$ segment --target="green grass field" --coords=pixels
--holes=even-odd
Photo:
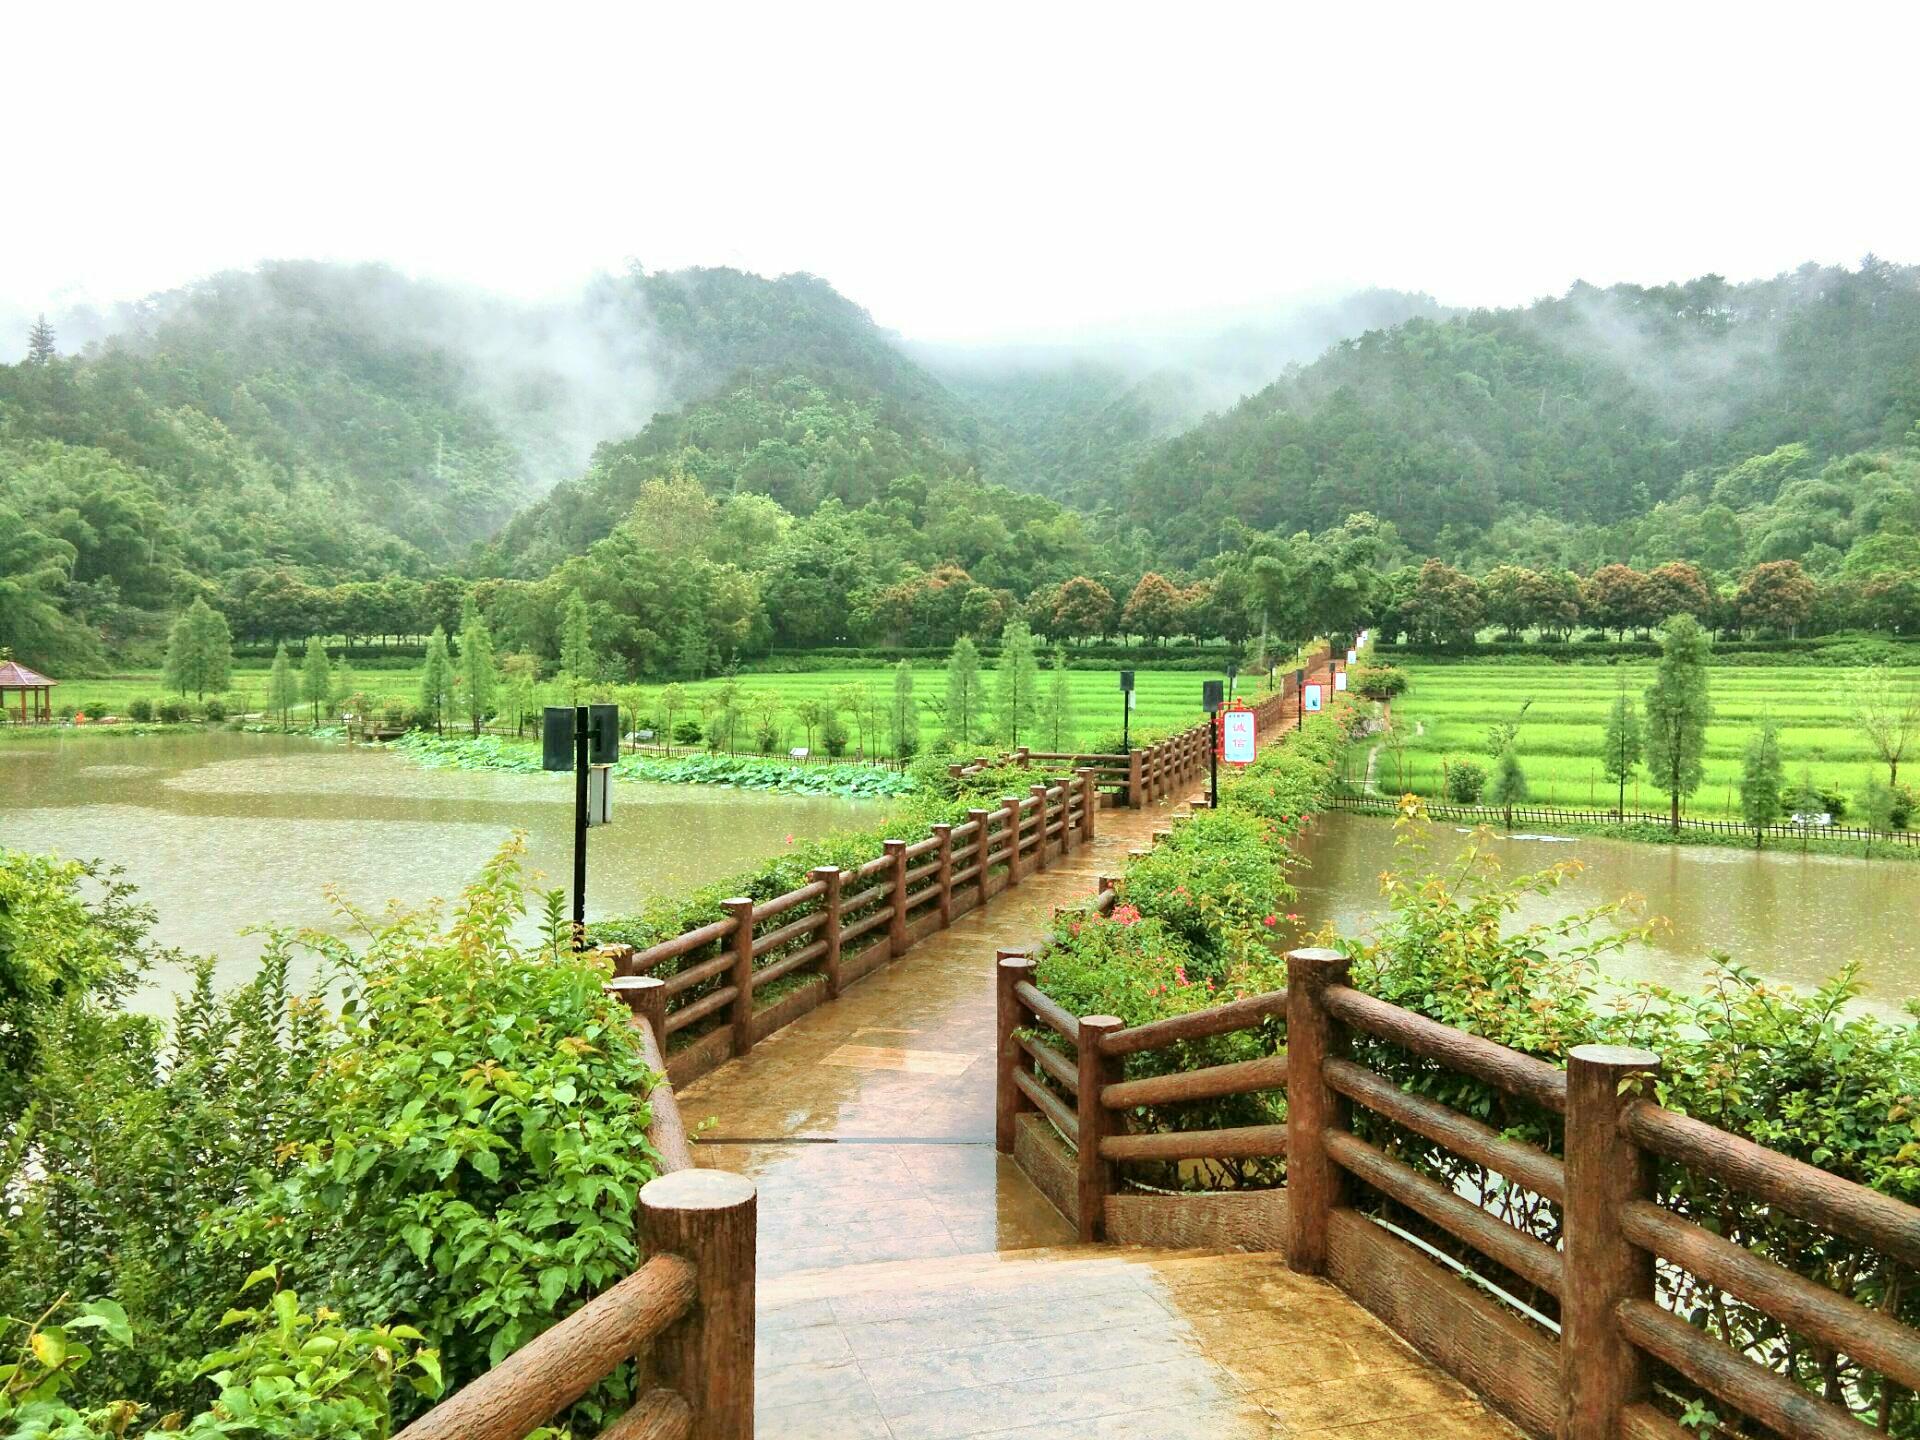
[[[805,743],[805,733],[794,711],[800,703],[857,688],[869,689],[890,707],[895,675],[891,667],[795,673],[743,673],[735,679],[744,695],[775,694],[783,702],[781,751]],[[1117,668],[1070,668],[1072,727],[1062,749],[1084,749],[1118,737],[1122,721]],[[1191,724],[1202,712],[1202,672],[1137,670],[1133,731],[1136,735]],[[156,701],[164,696],[157,673],[61,683],[54,691],[55,706],[77,705],[90,715],[125,714],[130,701],[141,696]],[[413,705],[419,689],[419,668],[392,669],[358,666],[353,670],[358,688],[375,699],[390,696]],[[942,728],[934,707],[945,699],[944,667],[931,662],[915,666],[915,697],[919,707],[923,745],[938,737]],[[264,708],[268,673],[264,665],[236,669],[224,698],[233,713]],[[637,694],[642,714],[652,707],[662,686],[617,687],[609,696],[629,705]],[[697,699],[709,696],[725,682],[716,679],[687,684],[683,688]],[[1020,740],[1034,749],[1052,749],[1052,735],[1038,731]],[[750,708],[739,737],[743,748],[751,745],[757,723]],[[990,669],[981,673],[990,724],[995,677]],[[1042,701],[1051,685],[1051,672],[1040,673]],[[851,715],[842,713],[850,734],[855,733]],[[1252,697],[1246,680],[1240,693]],[[975,737],[975,747],[992,744]]]
[[[1612,808],[1616,792],[1603,777],[1598,754],[1606,718],[1623,677],[1637,704],[1653,676],[1653,662],[1597,666],[1405,662],[1410,687],[1393,705],[1394,720],[1406,745],[1397,762],[1392,746],[1380,747],[1374,779],[1379,790],[1403,788],[1431,798],[1440,794],[1442,759],[1471,758],[1490,766],[1485,750],[1486,730],[1494,723],[1519,717],[1518,753],[1535,802],[1584,808]],[[1737,785],[1745,746],[1763,718],[1771,718],[1778,729],[1788,785],[1797,784],[1808,771],[1815,782],[1855,796],[1868,778],[1886,773],[1851,720],[1848,693],[1859,672],[1825,667],[1715,667],[1709,676],[1715,716],[1709,732],[1705,780],[1684,811],[1703,819],[1738,816]],[[1665,812],[1667,801],[1642,772],[1639,784],[1626,787],[1628,808]],[[1900,671],[1904,680],[1920,684],[1920,667]]]

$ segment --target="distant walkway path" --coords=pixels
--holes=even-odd
[[[754,1048],[679,1093],[690,1126],[710,1116],[715,1123],[698,1137],[698,1164],[746,1173],[758,1185],[761,1276],[884,1260],[920,1260],[1074,1242],[1074,1230],[994,1146],[995,949],[1031,947],[1049,929],[1054,909],[1091,898],[1098,875],[1121,873],[1127,850],[1144,847],[1178,806],[1099,811],[1094,844],[1021,879],[1017,885]]]

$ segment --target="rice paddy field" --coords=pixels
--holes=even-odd
[[[842,716],[851,736],[857,732],[843,698],[852,690],[869,690],[890,708],[894,682],[893,668],[875,667],[795,673],[742,673],[732,680],[743,696],[776,695],[781,703],[782,750],[807,743],[795,710],[804,702],[834,697],[841,700]],[[1119,738],[1122,715],[1117,667],[1076,669],[1070,666],[1071,725],[1061,749],[1088,749]],[[1136,666],[1136,701],[1131,723],[1135,735],[1188,725],[1202,714],[1202,683],[1210,676],[1196,671],[1158,671]],[[139,696],[158,701],[163,695],[158,673],[64,682],[53,691],[55,707],[75,703],[91,715],[125,714],[128,703]],[[373,698],[392,696],[412,705],[420,689],[418,668],[396,669],[358,665],[354,671],[357,686]],[[942,730],[936,707],[945,701],[944,667],[931,662],[915,666],[915,689],[923,743],[936,739]],[[230,713],[264,708],[267,685],[266,666],[237,667],[225,696]],[[621,686],[606,695],[646,715],[664,686]],[[714,679],[682,685],[698,708],[727,682]],[[1023,734],[1020,742],[1036,749],[1054,749],[1051,733]],[[994,672],[982,670],[982,689],[989,721],[994,693]],[[738,738],[748,746],[758,722],[750,704]],[[1043,700],[1051,684],[1051,672],[1041,671],[1040,689]],[[1252,680],[1242,680],[1239,693],[1253,699]]]
[[[1442,759],[1472,758],[1488,766],[1484,740],[1489,726],[1509,719],[1520,724],[1517,749],[1534,802],[1581,808],[1612,808],[1616,792],[1603,775],[1598,754],[1606,719],[1623,678],[1637,705],[1653,676],[1653,661],[1617,665],[1426,663],[1408,659],[1409,689],[1392,704],[1403,751],[1382,744],[1374,760],[1376,788],[1439,796]],[[1886,771],[1852,722],[1848,693],[1861,672],[1829,667],[1715,667],[1709,674],[1715,716],[1709,731],[1705,781],[1684,807],[1685,814],[1712,819],[1738,816],[1738,778],[1746,743],[1764,718],[1772,718],[1778,731],[1787,784],[1797,785],[1804,775],[1853,797],[1869,777]],[[1628,782],[1628,808],[1664,812],[1667,798],[1651,784],[1642,768],[1638,782]],[[1898,672],[1905,681],[1920,685],[1920,666]]]

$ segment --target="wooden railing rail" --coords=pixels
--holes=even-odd
[[[757,1043],[1004,890],[1093,841],[1099,797],[1095,772],[1083,767],[1036,782],[1025,795],[1004,797],[994,809],[971,811],[965,823],[936,825],[917,841],[887,840],[883,853],[850,868],[820,867],[809,873],[807,884],[768,898],[737,897],[723,902],[724,916],[640,950],[618,945],[607,950],[617,976],[663,975],[669,1073],[682,1086]]]
[[[1575,1047],[1564,1069],[1352,989],[1339,952],[1302,949],[1289,955],[1287,989],[1129,1028],[1110,1017],[1075,1017],[1034,983],[1034,959],[1007,951],[1001,957],[999,1148],[1025,1158],[1034,1111],[1069,1153],[1077,1182],[1049,1189],[1088,1237],[1101,1233],[1129,1195],[1118,1166],[1286,1157],[1281,1216],[1290,1265],[1334,1280],[1533,1433],[1562,1440],[1677,1440],[1684,1434],[1655,1394],[1685,1388],[1787,1440],[1859,1436],[1865,1391],[1807,1389],[1779,1369],[1785,1349],[1745,1352],[1662,1305],[1660,1285],[1710,1291],[1778,1325],[1815,1353],[1842,1357],[1895,1396],[1920,1389],[1920,1332],[1889,1313],[1776,1262],[1659,1203],[1655,1167],[1668,1163],[1882,1256],[1882,1280],[1897,1293],[1896,1267],[1920,1267],[1920,1209],[1655,1104],[1643,1094],[1662,1064],[1652,1052],[1611,1046]],[[1497,1089],[1565,1127],[1560,1155],[1403,1086],[1353,1057],[1401,1054]],[[1285,1124],[1134,1133],[1143,1110],[1264,1091],[1285,1092]],[[1284,1015],[1285,1033],[1263,1057],[1127,1078],[1117,1067],[1146,1052],[1262,1027]],[[1448,1265],[1479,1280],[1471,1287],[1423,1257],[1405,1231],[1374,1222],[1374,1196],[1392,1203],[1451,1250]],[[1450,1155],[1505,1181],[1463,1189],[1408,1161]],[[1205,1194],[1148,1197],[1152,1203],[1217,1216]],[[1072,1044],[1071,1055],[1040,1036],[1038,1025]],[[1372,1117],[1356,1135],[1354,1106]]]

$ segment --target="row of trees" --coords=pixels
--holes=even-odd
[[[1703,784],[1709,729],[1714,715],[1710,688],[1711,636],[1691,615],[1672,616],[1659,629],[1661,651],[1653,679],[1637,704],[1623,680],[1604,724],[1598,755],[1602,775],[1616,786],[1616,814],[1625,814],[1625,789],[1643,767],[1655,789],[1669,797],[1671,824],[1678,830],[1684,802]],[[1902,682],[1895,672],[1876,665],[1850,686],[1853,726],[1888,772],[1885,781],[1871,780],[1860,798],[1864,820],[1874,828],[1887,829],[1904,822],[1913,804],[1897,773],[1909,750],[1920,741],[1920,687]],[[1741,817],[1760,834],[1791,809],[1822,809],[1839,802],[1817,790],[1808,776],[1793,792],[1786,788],[1777,727],[1769,718],[1754,731],[1744,748],[1739,788]],[[1491,777],[1474,761],[1447,763],[1442,784],[1451,799],[1509,807],[1525,802],[1531,792],[1519,760],[1520,724],[1519,717],[1491,728],[1486,747],[1495,760]]]
[[[1906,619],[1884,609],[1882,589],[1839,585],[1823,590],[1793,560],[1771,561],[1749,568],[1733,586],[1722,587],[1696,565],[1674,561],[1644,573],[1623,564],[1604,565],[1585,578],[1570,571],[1539,571],[1512,565],[1498,566],[1479,579],[1433,558],[1418,567],[1406,566],[1383,577],[1369,611],[1382,637],[1450,648],[1468,647],[1483,628],[1494,625],[1510,640],[1529,630],[1564,640],[1582,625],[1623,638],[1630,634],[1648,634],[1676,616],[1689,616],[1716,633],[1794,636],[1824,611],[1830,629],[1867,616]]]

